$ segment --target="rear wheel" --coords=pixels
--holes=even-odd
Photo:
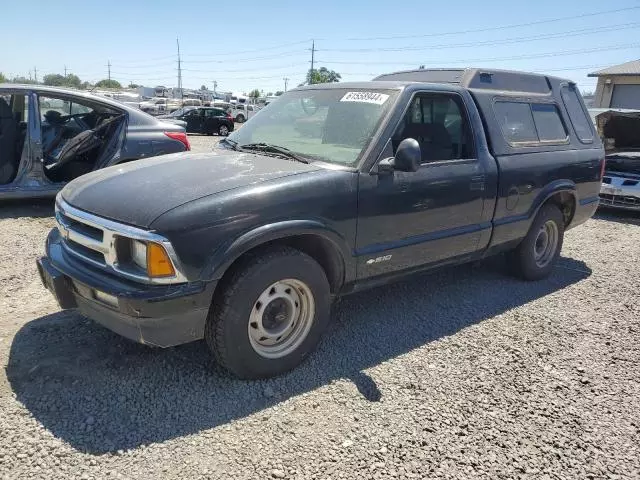
[[[241,114],[238,114],[235,119],[236,122],[239,123],[243,123],[245,121],[245,117]]]
[[[325,272],[315,260],[300,251],[287,247],[278,247],[252,254],[245,258],[224,282],[221,293],[214,299],[205,330],[205,340],[221,365],[240,378],[251,379],[270,377],[283,373],[299,365],[316,346],[329,321],[330,315],[330,288]]]
[[[547,277],[554,267],[563,245],[564,229],[564,218],[559,208],[551,203],[542,207],[535,219],[526,237],[521,243],[510,255],[510,262],[515,274],[526,280],[538,280]]]
[[[227,136],[229,133],[229,128],[225,125],[220,125],[218,129],[218,134],[221,136]]]

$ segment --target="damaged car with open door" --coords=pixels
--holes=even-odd
[[[117,101],[83,92],[43,86],[3,84],[0,88],[0,199],[48,197],[54,196],[66,183],[88,172],[121,163],[144,158],[190,150],[190,145],[183,127],[159,120]]]
[[[601,188],[600,201],[601,206],[627,210],[640,211],[640,110],[607,109],[599,113],[593,111],[597,130],[604,143],[606,155],[606,168]]]

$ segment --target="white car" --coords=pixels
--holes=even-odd
[[[600,205],[618,209],[640,211],[640,110],[624,109],[591,109],[590,113],[595,122],[597,130],[604,143],[606,156],[605,169],[600,192]]]
[[[234,104],[231,115],[232,115],[237,123],[242,123],[246,121],[252,117],[259,109],[256,105]]]
[[[163,97],[155,97],[145,101],[139,103],[139,109],[149,114],[156,115],[165,113],[169,113],[180,108],[179,104],[171,99]]]

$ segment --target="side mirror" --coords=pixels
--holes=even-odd
[[[378,165],[378,170],[380,173],[385,172],[391,172],[395,170],[405,172],[415,172],[420,168],[421,162],[421,151],[419,143],[414,139],[408,138],[401,141],[396,151],[395,157],[383,159]]]

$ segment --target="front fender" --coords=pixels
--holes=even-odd
[[[295,236],[306,235],[318,236],[331,243],[343,264],[345,282],[355,277],[355,265],[348,260],[352,257],[351,250],[346,240],[337,232],[319,220],[287,220],[261,226],[242,234],[219,248],[215,251],[203,272],[202,277],[208,280],[219,280],[233,263],[242,255],[252,249],[273,241]]]

